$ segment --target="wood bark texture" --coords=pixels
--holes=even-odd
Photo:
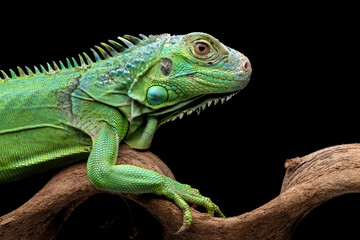
[[[334,146],[317,151],[308,155],[287,160],[285,164],[286,172],[284,178],[280,195],[262,206],[254,210],[235,217],[223,218],[211,217],[192,208],[194,222],[190,229],[179,234],[175,234],[181,226],[182,220],[182,213],[175,204],[165,199],[155,196],[149,197],[133,194],[119,194],[141,205],[161,223],[163,230],[163,240],[188,240],[231,239],[253,240],[266,239],[286,240],[290,239],[295,230],[298,223],[313,209],[330,199],[344,194],[360,192],[360,143]],[[86,172],[86,162],[70,166],[56,174],[41,190],[22,206],[0,218],[0,239],[13,240],[25,239],[30,240],[55,239],[63,224],[77,206],[93,195],[104,192],[92,187],[87,179]],[[125,145],[121,145],[119,149],[118,164],[130,164],[150,169],[174,178],[172,172],[158,157],[147,151],[136,151]]]

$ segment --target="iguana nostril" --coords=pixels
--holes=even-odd
[[[249,60],[245,60],[243,64],[243,69],[246,71],[250,71],[251,69],[251,65]]]

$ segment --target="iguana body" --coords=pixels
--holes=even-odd
[[[92,49],[96,60],[94,63],[84,52],[85,60],[80,56],[80,67],[74,58],[72,64],[68,59],[66,68],[60,61],[60,67],[54,62],[52,67],[48,63],[48,70],[41,66],[41,73],[36,67],[34,73],[27,67],[27,74],[18,66],[18,76],[10,69],[11,78],[2,70],[3,77],[0,82],[0,183],[12,181],[52,169],[68,165],[79,160],[88,159],[87,170],[89,181],[97,188],[110,191],[134,193],[154,193],[171,199],[182,209],[184,216],[184,225],[191,225],[192,219],[187,202],[204,206],[211,215],[217,214],[223,216],[218,207],[208,198],[204,197],[195,189],[152,171],[129,165],[115,165],[119,143],[123,141],[132,147],[138,149],[148,149],[157,128],[164,123],[192,112],[232,95],[245,87],[250,77],[251,69],[249,62],[244,55],[223,45],[216,39],[204,33],[191,34],[178,36],[163,35],[139,38],[128,36],[121,38],[127,48],[114,41],[109,41],[114,47],[101,43],[108,52],[96,46],[104,60]]]

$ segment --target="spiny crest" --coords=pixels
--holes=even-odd
[[[111,40],[107,40],[111,45],[101,42],[100,44],[102,47],[95,45],[96,51],[92,48],[90,48],[96,62],[112,57],[134,46],[140,46],[149,42],[154,41],[164,35],[160,35],[154,36],[152,35],[148,37],[142,34],[139,34],[140,38],[133,36],[129,35],[125,35],[117,38],[121,41],[121,43]],[[33,72],[29,67],[25,66],[26,73],[21,67],[17,66],[18,75],[11,69],[9,69],[10,77],[8,75],[4,70],[0,70],[0,80],[6,80],[14,78],[21,77],[31,76],[40,73],[50,73],[59,71],[65,69],[69,69],[88,65],[94,62],[84,51],[83,56],[79,53],[78,55],[80,66],[73,56],[70,61],[69,58],[66,58],[66,65],[61,61],[59,61],[60,68],[54,61],[52,62],[53,66],[49,63],[46,64],[47,70],[44,66],[40,65],[40,71],[35,65]]]

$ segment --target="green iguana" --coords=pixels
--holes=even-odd
[[[34,72],[26,66],[26,74],[19,66],[17,74],[10,69],[10,77],[1,69],[0,85],[0,183],[13,181],[48,170],[65,166],[87,158],[87,173],[89,181],[96,188],[109,191],[129,193],[152,193],[163,196],[174,201],[183,213],[183,229],[191,225],[192,218],[187,201],[205,207],[210,215],[224,216],[218,207],[208,198],[201,195],[198,190],[153,171],[129,165],[115,165],[119,143],[123,141],[134,149],[145,149],[149,148],[155,132],[160,125],[216,103],[227,100],[247,85],[251,74],[251,66],[249,60],[241,53],[224,45],[210,35],[203,33],[191,33],[186,35],[173,36],[166,34],[146,37],[140,33],[140,38],[127,35],[119,38],[123,44],[109,39],[109,44],[101,43],[103,47],[95,46],[97,50],[91,49],[95,59],[94,63],[87,54],[79,55],[80,64],[74,59],[66,59],[67,67],[60,60],[59,65],[53,62],[53,66],[47,63],[47,69],[34,67]]]

